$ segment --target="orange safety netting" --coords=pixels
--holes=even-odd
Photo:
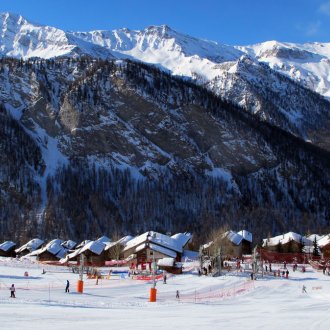
[[[221,300],[229,297],[233,297],[246,292],[250,290],[254,289],[254,281],[247,281],[243,283],[242,284],[233,286],[228,288],[224,288],[212,291],[203,292],[197,291],[190,293],[180,293],[180,300],[185,300],[194,302],[201,301],[208,301]]]

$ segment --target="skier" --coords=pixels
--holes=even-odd
[[[270,272],[272,272],[272,267],[270,262],[269,267]]]
[[[163,279],[163,284],[166,284],[167,277],[165,273],[164,272]]]
[[[179,290],[177,290],[176,293],[176,299],[180,299]]]
[[[306,288],[306,287],[304,284],[302,287],[302,293],[307,293]]]
[[[66,293],[69,293],[69,288],[70,284],[68,279],[67,282],[65,290]]]
[[[10,288],[11,296],[9,297],[14,298],[15,298],[15,291],[16,291],[13,283],[11,287]]]

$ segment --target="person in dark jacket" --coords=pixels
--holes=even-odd
[[[69,293],[69,288],[70,284],[68,279],[67,282],[65,290],[66,293]]]
[[[11,296],[9,297],[14,298],[15,298],[15,290],[16,292],[15,287],[13,283],[11,287],[10,288]]]

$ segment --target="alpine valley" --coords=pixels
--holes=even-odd
[[[106,233],[135,234],[151,229],[164,232],[190,231],[203,240],[212,229],[227,225],[234,230],[246,229],[254,233],[255,240],[290,229],[302,232],[323,230],[329,226],[330,216],[330,43],[295,44],[272,41],[250,46],[229,46],[184,35],[166,26],[152,26],[140,31],[125,29],[111,31],[67,32],[51,27],[32,23],[18,15],[2,13],[0,20],[0,238],[24,242],[38,235],[46,239],[56,237],[80,240]]]

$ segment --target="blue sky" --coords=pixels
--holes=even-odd
[[[125,27],[132,29],[142,29],[148,26],[166,24],[178,31],[197,37],[234,45],[245,45],[270,40],[287,41],[301,43],[311,41],[330,42],[330,0],[195,0],[118,0],[114,1],[110,0],[0,0],[0,12],[8,11],[22,15],[29,20],[42,24],[54,26],[64,30],[85,31],[98,29],[109,30]]]

